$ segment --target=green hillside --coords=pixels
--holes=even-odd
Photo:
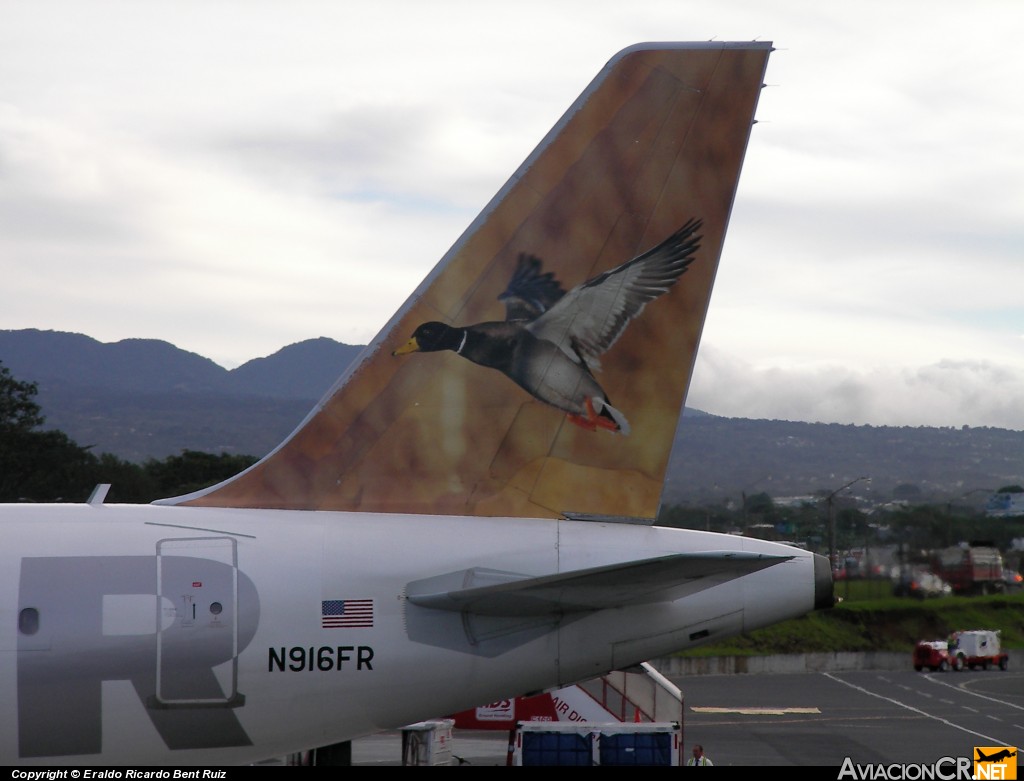
[[[820,652],[892,651],[909,653],[918,640],[943,639],[956,630],[979,629],[1001,629],[1003,648],[1024,648],[1024,592],[986,597],[950,597],[924,601],[892,597],[859,600],[853,597],[830,610],[816,611],[806,616],[734,638],[721,644],[707,646],[681,653],[680,656],[763,655]]]

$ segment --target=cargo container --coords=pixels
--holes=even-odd
[[[516,728],[511,755],[511,765],[518,766],[676,766],[681,764],[681,726],[678,722],[610,723],[519,722]]]

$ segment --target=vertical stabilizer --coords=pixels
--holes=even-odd
[[[556,517],[564,512],[655,517],[677,422],[683,405],[771,44],[755,43],[643,44],[624,50],[611,61],[337,384],[285,443],[245,473],[215,487],[167,503],[232,507],[347,510],[464,515]]]

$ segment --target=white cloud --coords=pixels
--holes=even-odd
[[[933,364],[900,368],[830,364],[800,368],[758,367],[705,344],[697,363],[687,405],[721,416],[870,425],[943,426],[986,426],[1024,430],[1024,411],[1019,402],[1024,392],[1024,370],[986,361],[941,361]]]
[[[266,2],[0,0],[0,269],[8,281],[0,295],[0,328],[35,327],[79,331],[107,341],[134,336],[161,338],[228,364],[267,354],[287,343],[322,335],[354,343],[368,342],[614,52],[641,40],[767,39],[780,48],[772,57],[721,266],[690,403],[712,398],[721,414],[862,422],[1024,426],[1016,409],[1024,366],[1021,307],[1024,194],[1024,106],[1018,98],[1024,65],[1015,54],[1024,8],[1013,0],[907,2],[763,3],[751,0],[523,3],[501,6],[444,0],[428,4],[403,0],[358,5],[309,0]]]

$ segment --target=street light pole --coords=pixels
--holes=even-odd
[[[833,574],[836,568],[836,533],[835,518],[833,504],[833,500],[836,495],[842,491],[861,481],[869,481],[871,477],[863,476],[855,479],[831,492],[826,498],[828,515],[829,549],[829,561]]]

